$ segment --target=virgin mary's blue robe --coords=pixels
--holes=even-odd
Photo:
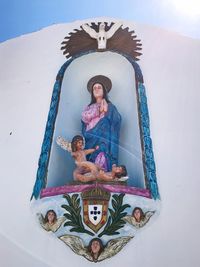
[[[118,165],[118,150],[119,140],[121,121],[121,116],[118,111],[116,107],[111,103],[108,103],[108,110],[104,117],[91,129],[87,131],[86,130],[86,126],[87,126],[82,120],[82,133],[85,139],[85,149],[95,148],[97,145],[100,148],[93,153],[87,156],[87,160],[88,160],[94,163],[96,158],[100,152],[103,152],[107,162],[107,166],[108,170],[106,171],[111,171],[113,163],[114,164]]]

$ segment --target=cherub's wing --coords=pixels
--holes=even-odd
[[[56,222],[51,226],[53,227],[50,227],[50,228],[52,232],[56,232],[61,226],[62,224],[66,219],[64,216],[63,217],[59,217]]]
[[[101,261],[107,258],[109,258],[115,255],[129,242],[132,237],[118,237],[120,238],[113,239],[109,241],[101,254],[99,255],[98,260],[99,261]]]
[[[87,24],[83,24],[82,27],[85,32],[89,34],[91,38],[97,39],[98,37],[98,33]]]
[[[128,176],[125,176],[118,178],[117,181],[126,181],[130,178]]]
[[[84,257],[90,261],[93,261],[93,258],[87,250],[87,249],[84,245],[82,239],[77,236],[71,235],[64,235],[58,238],[61,240],[68,246],[72,249],[72,251],[79,255]]]
[[[137,221],[136,223],[135,218],[130,215],[127,215],[121,219],[128,223],[132,225],[137,227]]]
[[[71,144],[72,143],[68,141],[63,138],[64,137],[59,136],[58,138],[57,136],[56,142],[59,146],[65,150],[66,150],[71,153],[72,151]]]
[[[62,216],[63,217],[59,217],[58,220],[59,224],[61,225],[66,219],[66,217]]]
[[[37,216],[39,220],[39,222],[43,229],[45,229],[47,231],[51,231],[51,229],[50,229],[48,224],[46,223],[42,214],[41,213],[37,213]]]
[[[147,211],[145,214],[145,223],[147,223],[151,217],[152,217],[155,212],[156,211]]]
[[[135,218],[133,216],[129,215],[126,216],[122,218],[125,222],[126,222],[138,229],[144,226],[145,224],[144,220],[142,220],[139,222],[137,222]]]
[[[107,39],[111,38],[114,34],[123,24],[122,22],[117,22],[113,25],[112,26],[106,33],[106,35]]]
[[[42,214],[40,213],[35,214],[37,215],[38,219],[40,224],[43,225],[44,223],[44,218]]]
[[[129,215],[126,216],[122,218],[125,221],[135,227],[139,229],[140,228],[144,226],[148,222],[151,217],[155,212],[156,211],[147,211],[145,214],[144,220],[143,218],[140,222],[137,222],[133,216]]]

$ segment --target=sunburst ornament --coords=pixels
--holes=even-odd
[[[81,53],[86,53],[89,51],[99,52],[110,51],[116,51],[123,54],[130,55],[135,61],[139,60],[138,57],[143,54],[141,53],[142,47],[141,40],[137,39],[137,37],[134,30],[130,31],[128,27],[122,29],[122,23],[120,22],[114,23],[113,21],[110,25],[106,22],[100,22],[96,23],[92,22],[91,24],[83,24],[80,29],[76,29],[68,34],[64,39],[65,39],[61,44],[61,50],[63,50],[63,54],[65,55],[67,59],[71,57],[75,56]],[[103,39],[105,41],[102,46]]]

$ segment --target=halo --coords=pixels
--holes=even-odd
[[[111,90],[112,86],[112,84],[111,80],[107,77],[103,75],[97,75],[93,77],[88,81],[87,88],[90,93],[91,93],[93,85],[96,83],[104,84],[103,85],[107,93]]]

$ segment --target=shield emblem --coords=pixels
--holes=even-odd
[[[108,208],[108,204],[110,197],[110,193],[106,191],[99,188],[96,188],[82,193],[83,205],[83,219],[85,224],[95,232],[98,232],[101,227],[106,223],[107,219]]]
[[[102,210],[103,206],[101,205],[89,205],[88,208],[88,213],[89,219],[94,225],[98,225],[98,223],[100,223],[102,216]]]

